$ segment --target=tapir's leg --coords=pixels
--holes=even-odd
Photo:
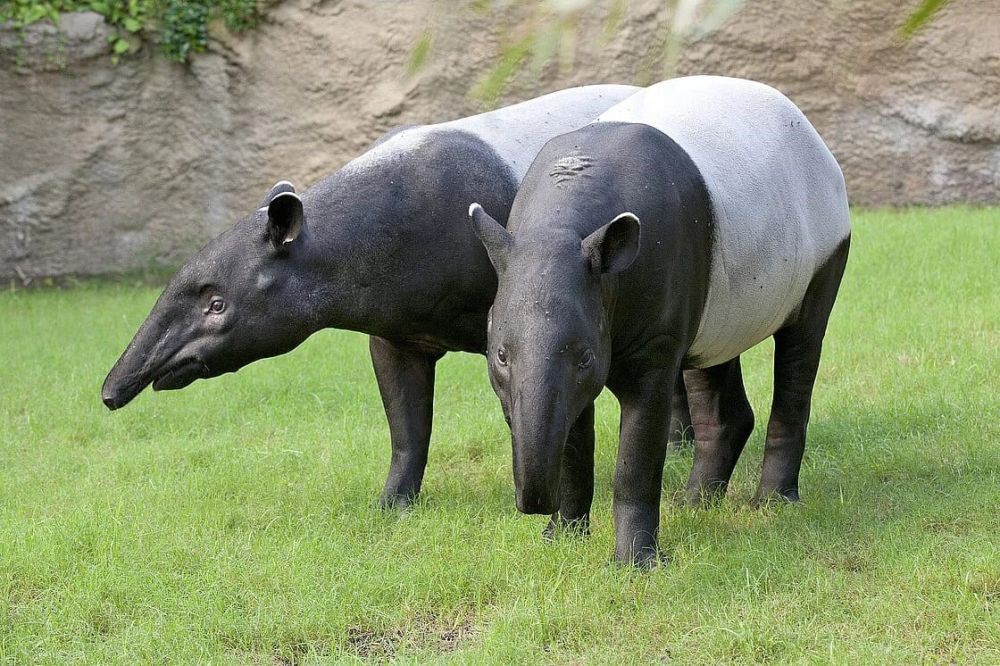
[[[686,442],[694,439],[688,394],[683,373],[678,373],[678,377],[671,402],[671,419],[669,445],[673,448],[682,448]]]
[[[762,475],[756,498],[756,503],[779,497],[792,501],[799,500],[798,477],[803,456],[813,388],[819,364],[823,338],[847,260],[849,240],[844,242],[814,277],[808,289],[797,317],[775,334],[774,381],[772,408],[767,430]]]
[[[428,455],[432,423],[435,365],[444,353],[432,352],[405,344],[398,344],[376,336],[370,336],[370,351],[379,388],[389,424],[392,452],[388,477],[379,501],[382,508],[410,506],[419,493]]]
[[[695,455],[687,489],[687,500],[693,504],[714,500],[724,495],[736,463],[753,429],[754,416],[746,395],[742,378],[740,360],[737,356],[730,361],[710,368],[689,370],[684,373],[695,434]]]
[[[559,527],[583,534],[589,533],[589,517],[594,491],[594,405],[592,401],[584,410],[569,431],[563,454],[560,487],[560,507],[558,512],[552,516],[543,534],[547,537],[552,537]]]
[[[679,369],[679,361],[668,370],[658,369],[646,372],[621,388],[613,387],[621,405],[621,423],[619,448],[614,483],[614,501],[613,512],[616,536],[615,559],[644,568],[654,566],[658,560],[657,539],[663,467],[668,443],[669,409],[664,409],[670,402]]]

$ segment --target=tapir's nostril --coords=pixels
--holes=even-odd
[[[104,404],[109,410],[113,410],[117,409],[120,405],[116,399],[114,395],[104,394],[102,396],[102,400]]]

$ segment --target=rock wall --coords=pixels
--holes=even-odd
[[[103,273],[180,263],[191,251],[254,207],[268,186],[281,178],[306,186],[361,152],[377,135],[397,124],[439,121],[483,110],[468,90],[496,60],[502,30],[515,22],[518,5],[485,13],[458,9],[440,0],[287,0],[269,9],[262,27],[238,37],[217,29],[210,50],[185,67],[167,61],[147,46],[116,66],[111,63],[107,39],[109,28],[95,14],[68,15],[58,28],[39,23],[22,33],[0,29],[0,279]],[[751,0],[716,31],[686,45],[676,73],[719,73],[762,80],[781,89],[804,109],[842,163],[853,203],[869,206],[1000,202],[1000,4],[995,0],[955,0],[909,42],[900,41],[897,29],[917,0]],[[563,87],[592,82],[649,82],[662,72],[651,64],[666,17],[658,0],[633,0],[618,33],[609,41],[601,38],[606,7],[594,6],[582,20],[573,70],[521,71],[501,102],[510,102]],[[412,47],[430,27],[435,41],[426,67],[412,78],[404,74]]]

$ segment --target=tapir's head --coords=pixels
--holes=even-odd
[[[526,513],[554,513],[558,507],[561,457],[570,427],[588,404],[598,396],[607,379],[612,351],[602,275],[623,271],[633,262],[639,248],[639,224],[635,216],[625,212],[584,238],[570,230],[553,227],[527,235],[511,234],[475,203],[470,207],[471,220],[498,274],[498,290],[489,318],[488,359],[490,378],[511,428],[517,509]]]
[[[284,353],[303,341],[311,333],[309,300],[296,259],[305,231],[303,204],[293,187],[284,181],[273,186],[258,210],[212,241],[188,261],[170,281],[146,319],[105,380],[102,390],[103,403],[112,410],[126,405],[151,383],[155,390],[180,389],[199,379],[231,372],[255,360]]]

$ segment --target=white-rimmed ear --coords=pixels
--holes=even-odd
[[[298,195],[291,191],[282,191],[275,195],[270,201],[267,207],[267,224],[268,234],[273,245],[279,249],[285,244],[293,241],[300,234],[304,224],[304,214],[302,202]]]
[[[498,273],[504,270],[511,245],[513,241],[511,234],[498,222],[484,211],[481,205],[477,203],[472,203],[469,208],[469,216],[476,234],[486,249],[491,262]]]
[[[638,255],[640,244],[640,222],[634,214],[626,212],[617,216],[610,222],[589,235],[581,241],[583,253],[589,260],[594,270],[599,273],[618,273],[627,269]]]
[[[286,192],[296,193],[295,187],[288,180],[282,180],[273,185],[263,199],[259,207],[259,210],[265,210],[273,199],[279,194]]]

